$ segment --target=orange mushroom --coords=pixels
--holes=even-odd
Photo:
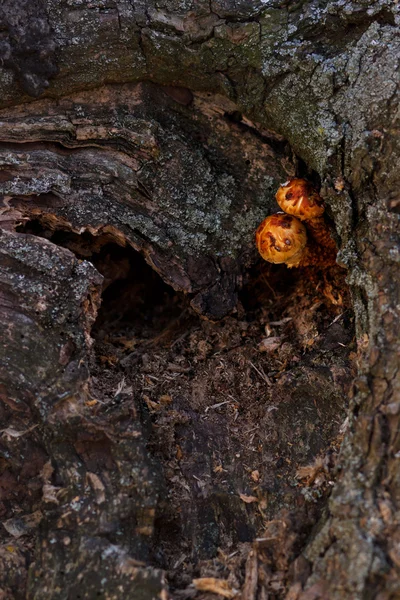
[[[330,229],[323,216],[325,208],[322,198],[314,188],[311,183],[303,179],[295,178],[280,186],[276,195],[276,199],[280,207],[287,213],[297,217],[305,224],[310,238],[310,250],[308,253],[307,264],[318,264],[321,266],[330,266],[335,264],[337,250],[335,240],[332,238]],[[311,245],[316,246],[313,252],[311,252]]]
[[[279,205],[287,214],[279,213],[266,218],[257,229],[256,236],[257,247],[262,257],[269,262],[286,264],[290,267],[309,266],[329,267],[335,265],[337,249],[335,241],[331,235],[330,229],[322,216],[325,209],[322,199],[311,183],[303,179],[294,178],[281,186],[276,194],[276,198]]]
[[[299,220],[292,216],[284,213],[277,213],[266,218],[259,226],[256,232],[256,245],[262,257],[268,261],[277,264],[284,263],[289,267],[295,267],[299,265],[307,242],[307,236],[305,227]]]
[[[313,187],[311,183],[303,179],[294,178],[281,186],[276,195],[276,199],[281,209],[288,214],[292,215],[303,221],[321,217],[325,209],[323,201],[319,194]]]

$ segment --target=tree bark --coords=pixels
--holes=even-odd
[[[3,485],[20,493],[23,518],[5,520],[5,530],[16,538],[14,553],[0,554],[5,573],[1,582],[3,598],[93,598],[106,576],[108,598],[167,596],[164,572],[149,566],[149,546],[163,483],[161,474],[147,452],[148,436],[133,403],[126,402],[111,413],[93,413],[89,391],[90,333],[100,301],[102,278],[90,262],[76,258],[70,237],[69,250],[26,232],[26,224],[36,222],[49,231],[91,236],[92,251],[110,243],[138,251],[167,284],[189,296],[193,310],[214,321],[236,309],[244,275],[257,260],[252,238],[257,224],[276,207],[274,196],[278,184],[297,173],[319,184],[338,240],[338,264],[346,268],[356,323],[358,373],[353,385],[348,428],[342,445],[333,492],[317,526],[300,549],[293,551],[295,525],[283,519],[269,538],[288,544],[288,560],[281,563],[278,549],[259,541],[249,555],[243,598],[337,599],[396,598],[400,594],[399,459],[399,196],[398,86],[400,45],[398,4],[383,0],[330,2],[165,1],[113,0],[96,3],[16,0],[1,3],[0,77],[1,319],[3,329],[1,391],[2,434],[0,461]],[[32,565],[19,547],[16,532],[38,532]],[[285,590],[270,591],[271,569],[288,571]],[[15,487],[18,477],[33,480],[28,493]],[[2,513],[8,516],[15,497],[4,495]],[[31,456],[29,476],[25,474],[26,456]],[[21,574],[29,568],[28,584]],[[256,551],[263,566],[257,570]]]

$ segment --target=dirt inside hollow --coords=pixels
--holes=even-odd
[[[310,269],[290,269],[260,261],[247,275],[236,312],[218,322],[205,321],[190,308],[190,296],[172,291],[135,251],[106,242],[102,245],[89,234],[81,236],[66,232],[46,232],[32,222],[29,229],[91,261],[105,277],[102,304],[92,331],[91,396],[106,412],[132,402],[146,435],[148,451],[161,474],[163,488],[159,498],[154,531],[143,560],[166,571],[173,598],[209,598],[209,592],[198,592],[191,583],[197,578],[227,579],[230,589],[241,589],[249,575],[251,548],[255,548],[259,560],[258,577],[272,598],[282,598],[291,578],[289,565],[298,554],[325,506],[334,482],[339,447],[346,427],[346,410],[357,359],[351,298],[345,282],[346,272],[338,266],[322,271]],[[307,564],[297,568],[307,572]]]
[[[283,589],[285,565],[299,550],[326,501],[333,483],[336,459],[344,428],[349,389],[354,375],[355,344],[353,315],[344,270],[338,267],[321,272],[309,269],[297,270],[260,262],[248,275],[236,313],[216,323],[202,319],[191,310],[188,297],[170,289],[137,253],[106,245],[92,260],[107,279],[102,304],[93,333],[95,341],[91,367],[93,396],[101,403],[123,402],[133,396],[139,414],[148,432],[148,450],[162,470],[165,488],[158,506],[155,531],[149,557],[151,563],[166,570],[176,597],[190,597],[195,592],[190,585],[194,578],[205,577],[227,578],[233,588],[242,586],[249,544],[277,521],[297,533],[276,552],[268,552],[268,578],[271,591]],[[115,281],[108,277],[109,273],[120,273]]]

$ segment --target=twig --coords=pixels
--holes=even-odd
[[[255,600],[256,596],[258,580],[258,563],[257,554],[255,550],[251,550],[248,556],[246,561],[245,574],[245,581],[242,593],[242,600]]]
[[[262,367],[260,371],[251,361],[248,361],[249,363],[260,376],[269,386],[272,385],[271,381],[262,369]]]

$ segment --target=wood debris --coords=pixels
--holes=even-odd
[[[224,597],[225,598],[233,598],[237,595],[237,591],[231,588],[227,580],[210,577],[208,578],[204,578],[194,579],[192,583],[198,591],[204,591],[213,593]]]

